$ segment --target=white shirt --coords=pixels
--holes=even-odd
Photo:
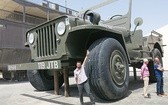
[[[87,80],[87,77],[85,73],[84,66],[82,64],[82,66],[79,70],[77,67],[74,71],[74,76],[76,80],[77,77],[77,84],[81,84]]]

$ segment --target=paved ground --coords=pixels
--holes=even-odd
[[[76,85],[74,83],[74,79],[72,78],[70,78],[70,82],[71,84],[70,88],[71,92],[71,97],[66,98],[66,97],[63,96],[63,86],[60,90],[60,95],[57,96],[53,94],[53,91],[49,91],[41,92],[37,91],[33,88],[29,82],[21,82],[13,81],[15,82],[0,80],[0,105],[78,105],[79,103],[78,93]],[[157,84],[150,84],[149,89],[149,91],[151,95],[151,99],[149,99],[143,98],[142,94],[143,90],[143,82],[140,80],[134,81],[132,76],[130,76],[130,82],[129,91],[126,97],[120,100],[113,102],[102,101],[98,99],[96,99],[96,105],[141,105],[168,105],[168,96],[166,97],[158,97],[155,92],[155,85]],[[165,84],[164,86],[165,92],[168,92],[168,79],[167,74],[168,76],[168,71],[165,71],[164,75],[165,77]],[[89,98],[85,96],[84,99],[86,103],[86,105],[89,105]],[[132,72],[129,73],[132,75]]]

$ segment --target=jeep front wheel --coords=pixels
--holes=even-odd
[[[89,82],[90,80],[91,87],[95,94],[100,98],[106,100],[114,100],[119,99],[125,96],[127,92],[128,88],[129,80],[129,69],[127,57],[125,51],[120,43],[116,40],[112,38],[103,38],[96,41],[91,45],[89,49],[90,51],[89,60],[86,64],[86,73],[89,77]],[[88,72],[89,70],[89,74]]]
[[[48,70],[28,70],[27,73],[28,78],[30,82],[34,88],[40,91],[44,91],[53,90],[54,88],[54,78],[51,74],[53,73],[49,73],[52,71]],[[64,79],[63,81],[63,75],[61,72],[59,75],[59,87],[61,87],[63,83]]]

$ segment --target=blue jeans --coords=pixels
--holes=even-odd
[[[156,76],[157,82],[156,86],[157,88],[157,92],[158,96],[159,94],[163,94],[164,93],[163,88],[163,77],[159,76]]]
[[[84,88],[87,94],[90,98],[92,104],[95,104],[95,101],[93,96],[90,90],[90,87],[88,81],[83,82],[85,83],[79,84],[77,85],[79,93],[80,101],[81,104],[83,105],[83,92]]]

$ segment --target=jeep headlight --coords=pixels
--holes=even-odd
[[[66,30],[66,26],[64,22],[59,22],[61,23],[58,23],[56,30],[59,35],[63,35],[64,34]]]
[[[33,44],[35,40],[35,35],[33,33],[29,33],[31,34],[28,34],[28,40],[30,44]]]

